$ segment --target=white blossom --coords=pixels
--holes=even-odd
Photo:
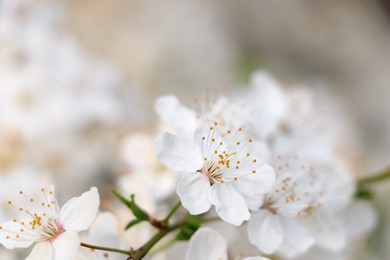
[[[184,207],[188,209],[191,214],[200,214],[208,211],[213,204],[218,214],[224,221],[236,225],[241,225],[243,221],[248,220],[250,215],[244,196],[252,196],[256,194],[262,194],[270,190],[275,180],[274,170],[268,165],[250,153],[253,140],[242,133],[242,128],[220,132],[218,127],[218,123],[214,122],[212,126],[199,128],[196,132],[193,140],[187,137],[165,133],[158,138],[154,145],[157,156],[162,163],[174,171],[183,173],[177,187],[177,192]]]
[[[338,259],[342,260],[351,259],[355,259],[363,254],[364,259],[369,258],[367,254],[366,245],[369,238],[368,235],[373,229],[377,223],[377,217],[372,204],[366,201],[354,201],[344,209],[336,213],[336,215],[333,219],[333,223],[329,223],[330,225],[334,225],[334,221],[337,221],[339,227],[346,231],[344,236],[342,236],[342,240],[340,240],[339,235],[335,231],[334,226],[326,226],[321,228],[329,229],[328,236],[322,234],[319,243],[312,247],[304,254],[294,258],[294,259],[305,260],[313,259],[313,257],[325,260],[329,260]],[[324,239],[329,240],[325,243]],[[342,245],[337,245],[338,242]],[[330,247],[329,245],[334,245]]]
[[[284,158],[279,155],[275,165],[277,172],[276,184],[272,191],[264,196],[248,202],[253,209],[260,209],[253,213],[248,226],[249,240],[263,252],[269,254],[276,252],[291,257],[304,253],[318,241],[320,235],[325,232],[330,235],[333,244],[343,247],[343,243],[336,241],[337,234],[345,233],[346,228],[339,224],[336,229],[331,229],[330,220],[336,219],[334,215],[349,203],[354,190],[353,180],[350,175],[326,164],[319,163],[312,165],[302,164],[299,158],[295,156]]]
[[[154,135],[143,133],[132,133],[125,138],[122,145],[120,155],[124,163],[125,173],[119,177],[117,182],[118,184],[119,190],[125,194],[136,194],[137,200],[142,201],[144,208],[150,212],[152,212],[158,203],[167,198],[174,193],[177,182],[177,176],[159,162],[153,150]]]
[[[206,124],[212,124],[216,121],[220,122],[219,127],[227,131],[231,128],[237,129],[241,127],[246,127],[253,124],[253,109],[247,104],[249,103],[242,100],[214,94],[215,97],[211,94],[206,93],[205,96],[195,102],[193,110],[187,107],[180,102],[176,96],[170,95],[162,96],[157,99],[155,103],[155,109],[163,123],[164,127],[167,131],[185,135],[192,136],[199,126]]]
[[[8,249],[29,247],[34,243],[36,243],[31,253],[26,259],[30,260],[47,259],[74,259],[78,252],[80,242],[78,232],[88,229],[95,219],[99,206],[99,195],[96,188],[91,188],[90,191],[83,193],[80,197],[72,198],[60,209],[54,194],[54,188],[52,185],[46,188],[42,188],[39,194],[32,196],[20,191],[18,201],[10,200],[7,202],[9,206],[14,208],[19,217],[0,225],[0,243]]]
[[[272,254],[283,247],[289,249],[290,254],[295,254],[305,252],[315,241],[300,221],[300,217],[312,214],[313,207],[319,207],[320,205],[318,200],[323,193],[320,187],[315,183],[316,179],[312,169],[307,166],[298,164],[298,159],[296,158],[291,161],[285,160],[280,156],[278,162],[276,183],[272,191],[261,197],[251,198],[249,203],[253,209],[259,209],[253,213],[248,226],[248,233],[250,242],[255,245],[263,252],[267,254]]]

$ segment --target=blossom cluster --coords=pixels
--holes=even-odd
[[[176,190],[184,207],[192,214],[196,215],[208,212],[213,205],[217,214],[223,221],[238,226],[247,221],[246,229],[249,242],[265,255],[276,254],[288,258],[301,257],[306,253],[316,250],[322,250],[329,253],[331,258],[334,254],[345,255],[352,240],[360,239],[375,224],[375,215],[370,204],[354,199],[356,189],[353,162],[340,152],[340,147],[348,141],[344,138],[343,131],[347,131],[336,111],[315,98],[309,88],[302,87],[291,89],[284,88],[268,73],[260,72],[253,75],[250,88],[232,98],[220,97],[203,101],[200,111],[194,111],[184,106],[173,96],[162,96],[156,103],[156,109],[168,130],[155,141],[154,148],[160,162],[173,171],[181,174]],[[350,213],[355,217],[353,222],[349,221]]]
[[[155,108],[159,118],[158,131],[147,133],[133,133],[124,140],[120,155],[127,170],[118,177],[115,186],[121,194],[135,194],[141,208],[135,204],[133,196],[131,200],[124,199],[136,218],[136,222],[127,225],[129,229],[124,233],[118,226],[129,221],[121,205],[113,204],[109,207],[113,212],[98,212],[100,201],[97,189],[93,188],[79,197],[72,199],[61,208],[54,195],[54,186],[44,187],[32,195],[21,191],[6,202],[5,206],[15,211],[20,216],[0,225],[0,243],[8,249],[28,247],[36,243],[27,259],[87,259],[96,258],[124,259],[119,253],[109,248],[90,251],[81,248],[86,242],[121,249],[143,247],[154,232],[152,228],[164,228],[165,222],[159,221],[161,213],[167,212],[171,200],[176,197],[191,216],[199,216],[207,227],[197,227],[190,233],[186,259],[228,259],[232,256],[237,259],[272,259],[276,257],[284,259],[309,259],[320,252],[324,256],[346,258],[353,244],[363,240],[376,223],[376,217],[370,203],[355,199],[356,187],[353,161],[345,154],[353,153],[339,148],[348,144],[342,133],[348,130],[328,104],[319,102],[308,87],[286,89],[266,72],[258,72],[253,75],[250,87],[246,90],[227,96],[216,93],[204,92],[207,96],[194,103],[197,108],[191,109],[182,104],[174,95],[162,96],[156,101]],[[173,253],[169,251],[157,254],[156,259],[163,259]],[[143,221],[149,221],[153,227],[137,224]],[[134,250],[127,253],[132,257]],[[81,232],[90,228],[89,233]],[[332,122],[332,129],[327,128]]]
[[[340,108],[332,99],[305,86],[285,86],[267,73],[261,71],[253,73],[249,86],[229,93],[205,90],[201,97],[186,105],[173,95],[160,96],[155,102],[156,120],[153,125],[132,124],[144,115],[136,99],[124,89],[130,89],[112,65],[87,52],[71,34],[67,34],[61,18],[67,15],[54,3],[46,6],[53,15],[45,16],[38,2],[7,0],[0,2],[0,216],[0,259],[56,260],[61,259],[162,259],[213,260],[217,259],[256,260],[279,259],[353,259],[358,247],[363,250],[377,221],[372,204],[358,198],[357,178],[361,170],[358,149],[355,145],[354,134]],[[86,187],[97,186],[59,207],[61,203]],[[113,188],[115,196],[108,194]]]

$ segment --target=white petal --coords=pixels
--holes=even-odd
[[[341,250],[346,247],[348,232],[348,228],[343,220],[342,216],[336,215],[337,213],[328,214],[328,212],[318,212],[310,218],[303,218],[305,224],[311,232],[312,236],[316,239],[317,244],[321,247],[327,250],[335,252]]]
[[[210,200],[212,204],[216,206],[216,211],[218,214],[224,221],[237,226],[241,225],[245,220],[249,220],[250,216],[249,210],[245,200],[243,196],[237,192],[233,186],[229,183],[225,183],[221,184],[216,182],[211,188],[210,193]]]
[[[182,136],[177,136],[169,133],[165,133],[157,138],[154,144],[154,149],[160,162],[172,170],[178,172],[195,172],[201,169],[203,165],[203,161],[201,153],[199,148],[195,142],[193,142],[190,138]]]
[[[254,140],[252,145],[249,148],[248,146],[248,151],[252,154],[257,156],[257,157],[262,159],[262,161],[267,162],[273,161],[272,160],[273,158],[270,149],[270,145],[263,140]]]
[[[80,231],[88,229],[89,227],[95,219],[99,208],[100,200],[97,188],[93,187],[89,191],[84,193],[79,197],[73,198],[70,200],[62,207],[60,217],[61,222],[66,230],[71,230]]]
[[[121,235],[119,233],[118,219],[110,212],[103,212],[99,213],[95,220],[89,229],[89,238],[88,242],[93,245],[109,247],[116,248],[122,248],[120,240]],[[111,252],[104,251],[100,250],[93,251],[94,259],[99,260],[107,259],[111,260],[118,259],[123,259],[123,255]],[[109,258],[104,256],[109,252]]]
[[[211,206],[211,203],[209,199],[210,183],[207,177],[200,173],[187,173],[182,176],[178,183],[176,191],[180,198],[182,205],[193,215],[197,215],[205,212],[209,210]]]
[[[284,233],[280,225],[278,216],[267,210],[260,210],[253,213],[248,225],[248,234],[249,240],[252,244],[256,246],[263,252],[267,254],[272,254],[278,249],[282,242],[284,238]]]
[[[275,173],[272,167],[265,163],[261,162],[257,162],[258,166],[253,169],[257,172],[254,174],[249,174],[238,178],[238,180],[233,182],[236,189],[242,194],[248,197],[253,196],[257,194],[263,194],[269,192],[272,188],[275,183]]]
[[[267,195],[263,194],[256,194],[258,195],[250,196],[251,197],[244,196],[245,199],[249,209],[253,211],[260,209],[264,202],[265,196]]]
[[[25,260],[52,260],[52,248],[50,242],[44,241],[46,242],[41,242],[36,244],[30,254]]]
[[[104,245],[107,247],[111,247],[116,248],[120,245],[118,230],[118,221],[116,217],[112,213],[108,212],[99,213],[95,221],[91,226],[89,231],[90,243],[96,245]]]
[[[376,226],[377,222],[377,216],[373,204],[366,201],[359,200],[361,201],[355,200],[350,206],[347,210],[345,217],[347,222],[346,224],[348,228],[350,233],[357,237],[361,236],[370,231]]]
[[[25,227],[17,222],[10,221],[5,223],[0,224],[1,228],[0,233],[0,244],[1,244],[8,249],[19,248],[26,248],[30,246],[30,245],[35,241],[25,234],[20,232],[20,229],[24,229]],[[17,233],[20,238],[16,240],[16,235]],[[37,236],[34,235],[32,238]]]
[[[200,228],[192,237],[189,242],[188,249],[186,255],[186,260],[227,260],[227,245],[225,240],[219,233],[212,229],[208,228]]]
[[[256,120],[254,120],[255,125],[257,130],[262,137],[266,136],[274,131],[278,126],[279,120],[284,116],[287,111],[287,99],[286,95],[283,91],[278,82],[270,75],[264,72],[257,72],[253,74],[251,81],[251,85],[253,86],[247,97],[247,101],[252,105],[256,112]]]
[[[298,222],[296,218],[284,217],[279,217],[281,225],[284,231],[284,240],[281,248],[281,252],[286,256],[293,257],[299,254],[304,253],[312,246],[315,242],[314,238],[310,235],[306,229],[302,224]]]
[[[158,98],[155,104],[155,110],[159,115],[161,119],[170,125],[176,128],[184,133],[188,134],[192,133],[195,129],[197,125],[197,118],[195,112],[182,105],[176,97],[171,95],[163,96]]]
[[[56,238],[52,244],[53,250],[53,260],[64,260],[75,259],[78,253],[78,252],[80,245],[80,240],[78,235],[77,232],[73,231],[65,231],[65,232]]]

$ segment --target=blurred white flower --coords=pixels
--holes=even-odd
[[[186,260],[200,260],[198,259],[207,260],[228,260],[228,255],[227,253],[228,249],[227,244],[224,237],[223,237],[216,231],[210,228],[201,228],[191,237],[186,254]],[[270,260],[267,258],[258,256],[241,258],[238,256],[234,259],[239,260]]]
[[[98,246],[102,246],[114,248],[123,248],[121,243],[118,220],[112,213],[108,212],[101,212],[97,215],[96,219],[90,227],[88,234],[87,243]],[[80,250],[78,257],[78,259],[97,259],[95,260],[103,259],[116,260],[123,259],[123,255],[113,252],[108,252],[97,250],[86,249],[84,250]]]
[[[278,160],[270,164],[277,170],[277,182],[272,191],[264,196],[255,198],[246,198],[250,208],[258,211],[253,213],[249,225],[248,233],[250,241],[266,253],[278,253],[288,257],[302,254],[315,244],[327,250],[336,251],[346,247],[348,230],[338,214],[346,214],[350,205],[353,201],[355,186],[352,171],[355,167],[353,159],[357,157],[358,149],[354,149],[354,134],[349,127],[337,104],[330,102],[326,93],[321,92],[319,96],[313,89],[303,87],[285,88],[270,75],[264,72],[258,72],[253,75],[250,89],[242,94],[253,108],[254,128],[254,133],[264,138],[272,154],[280,155]],[[285,155],[299,155],[302,166],[295,157]]]
[[[305,253],[292,259],[307,260],[315,259],[328,260],[366,259],[376,259],[368,253],[366,247],[369,240],[369,234],[377,224],[377,217],[373,206],[370,202],[362,201],[355,201],[343,210],[338,212],[333,220],[333,223],[329,223],[328,226],[318,227],[325,229],[322,233],[327,232],[326,244],[324,241],[325,235],[318,239],[319,243],[312,247]],[[341,228],[344,230],[345,236],[344,235],[342,241],[337,234],[337,228]],[[338,225],[334,225],[334,220],[338,221]]]
[[[154,137],[150,134],[138,133],[131,133],[123,142],[121,153],[121,157],[125,164],[125,167],[129,169],[117,179],[119,190],[125,194],[136,194],[137,198],[137,201],[142,201],[143,206],[149,213],[154,211],[153,204],[154,206],[174,193],[177,181],[177,176],[159,162],[153,150]]]
[[[248,202],[252,209],[257,211],[253,212],[248,227],[248,234],[250,242],[256,246],[263,252],[267,254],[272,254],[282,247],[286,247],[290,248],[291,254],[301,253],[306,251],[315,242],[306,229],[299,221],[299,217],[312,214],[313,207],[318,207],[318,198],[323,194],[322,187],[318,187],[316,183],[316,177],[312,171],[306,166],[302,166],[297,163],[297,159],[286,162],[279,156],[276,183],[272,191],[261,197],[251,198]]]
[[[219,123],[219,128],[223,128],[226,132],[230,128],[236,129],[247,126],[253,122],[253,111],[249,105],[245,102],[235,98],[229,98],[225,96],[222,96],[217,93],[208,93],[206,92],[202,98],[194,104],[196,109],[192,110],[181,103],[176,96],[170,95],[162,96],[157,99],[155,103],[155,110],[164,124],[167,131],[192,136],[199,126],[205,124],[212,124],[217,120]]]
[[[200,214],[208,211],[213,204],[218,214],[224,221],[236,225],[241,225],[243,221],[250,219],[250,214],[244,197],[264,193],[270,190],[275,180],[274,170],[249,152],[253,141],[242,133],[242,128],[233,131],[229,130],[223,133],[219,131],[218,123],[214,122],[211,127],[201,127],[197,130],[193,140],[187,137],[165,133],[156,140],[154,146],[158,159],[169,168],[174,171],[184,173],[177,186],[177,192],[184,207],[188,209],[191,214]]]
[[[340,152],[347,146],[352,156],[356,156],[358,148],[353,151],[354,143],[354,133],[349,126],[347,118],[343,115],[342,110],[334,100],[330,98],[329,93],[303,86],[295,86],[285,87],[270,75],[266,72],[260,71],[253,74],[251,80],[249,89],[241,93],[247,104],[252,107],[252,111],[251,115],[254,127],[253,132],[264,139],[271,150],[276,151],[282,154],[287,154],[293,151],[306,159],[310,159],[323,161],[328,160],[340,160]]]
[[[261,72],[256,72],[251,76],[250,89],[243,94],[243,97],[251,106],[255,112],[253,115],[253,123],[257,132],[261,137],[265,138],[277,132],[281,119],[285,116],[288,111],[288,98],[286,95],[285,91],[275,79],[268,73],[260,71]]]
[[[33,243],[37,243],[34,247],[31,253],[26,259],[36,260],[37,259],[74,259],[77,255],[80,243],[78,232],[88,229],[96,217],[100,201],[98,192],[96,188],[91,188],[90,191],[84,193],[79,197],[74,198],[70,200],[60,209],[54,194],[54,188],[52,185],[47,188],[42,188],[40,193],[32,197],[20,190],[18,201],[8,201],[9,205],[14,208],[19,217],[8,222],[1,224],[0,235],[0,243],[8,249],[30,247]]]
[[[248,233],[250,242],[255,245],[263,252],[269,254],[276,252],[291,257],[304,253],[313,245],[317,243],[322,233],[327,232],[329,240],[343,248],[343,243],[336,239],[346,232],[346,228],[338,224],[336,230],[331,228],[330,220],[337,220],[335,214],[346,207],[351,201],[354,190],[354,184],[351,176],[330,165],[321,163],[310,165],[300,163],[299,157],[285,158],[279,155],[275,166],[277,170],[277,182],[272,191],[261,198],[247,201],[252,209],[261,208],[253,213],[248,226]]]
[[[165,95],[167,96],[162,96],[157,99],[155,103],[155,110],[161,119],[168,127],[178,131],[184,134],[191,135],[195,131],[198,126],[198,118],[196,112],[188,108],[181,103],[176,96],[170,95]]]
[[[316,241],[316,248],[322,250],[342,255],[353,245],[355,241],[364,237],[376,226],[376,215],[371,205],[361,201],[349,201],[349,204],[335,211],[323,208],[313,212],[313,217],[311,218],[305,219],[305,224]]]

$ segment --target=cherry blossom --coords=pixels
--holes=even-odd
[[[60,209],[54,194],[54,188],[52,185],[46,188],[42,188],[38,194],[33,196],[26,194],[22,191],[19,191],[19,199],[7,202],[10,207],[14,208],[19,218],[0,224],[0,243],[8,249],[30,247],[33,243],[37,243],[26,260],[48,259],[73,259],[76,257],[80,243],[78,232],[88,229],[95,219],[99,206],[99,196],[97,188],[92,188],[78,197],[72,198]]]
[[[177,186],[177,192],[184,207],[188,209],[191,214],[200,214],[208,211],[213,204],[218,214],[224,221],[236,225],[241,225],[243,221],[248,220],[250,215],[245,199],[246,196],[253,196],[257,194],[263,194],[269,191],[274,183],[275,177],[273,169],[267,164],[251,153],[251,146],[254,142],[251,138],[247,138],[242,132],[242,128],[235,130],[219,131],[217,121],[212,126],[199,128],[196,132],[193,140],[187,137],[165,133],[156,140],[154,146],[158,159],[166,166],[172,170],[183,174]]]
[[[276,183],[271,192],[261,197],[251,198],[248,202],[252,209],[259,209],[252,214],[248,227],[248,233],[250,242],[258,247],[263,253],[270,254],[277,252],[290,257],[304,253],[312,246],[317,243],[321,233],[331,230],[329,224],[331,220],[335,219],[334,214],[345,207],[350,202],[354,189],[353,181],[350,175],[338,168],[323,162],[311,165],[303,164],[297,156],[287,157],[278,156],[275,165],[277,173]],[[332,236],[334,241],[338,234],[344,234],[345,230],[344,226],[338,225]],[[342,242],[333,242],[342,246]]]

